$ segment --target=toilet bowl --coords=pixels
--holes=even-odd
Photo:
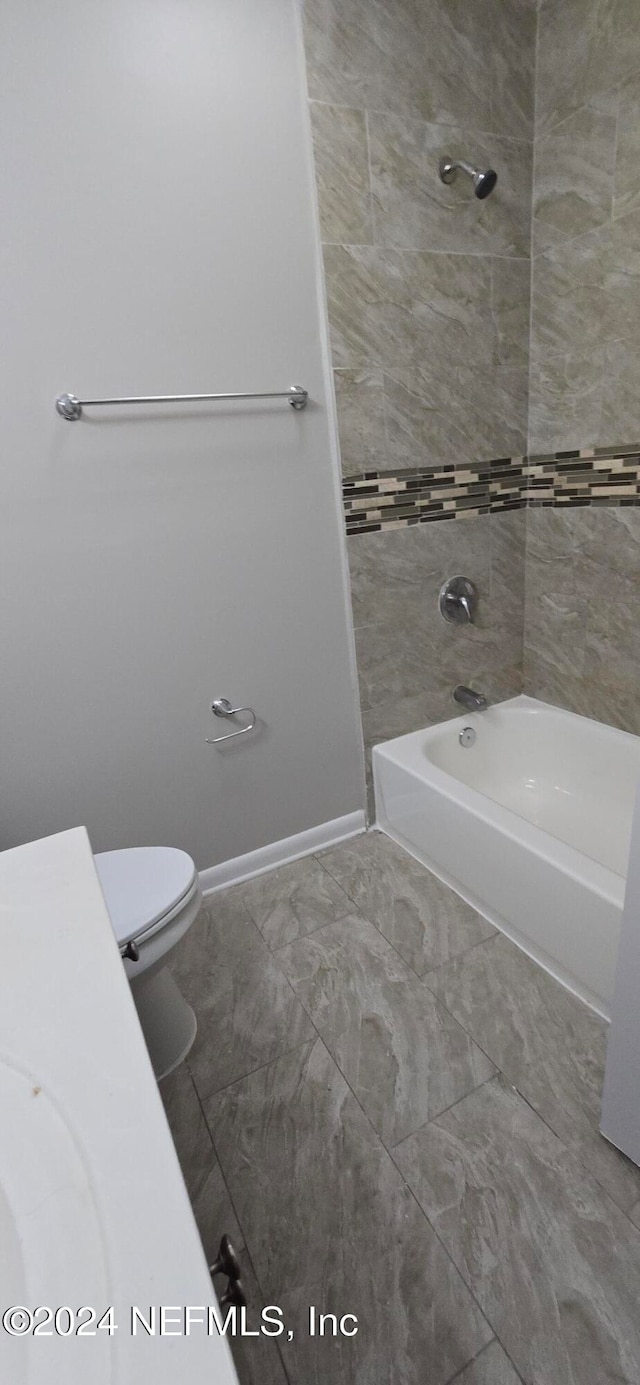
[[[182,1062],[194,1042],[197,1026],[195,1014],[182,995],[167,965],[167,957],[194,921],[201,907],[201,893],[196,868],[188,854],[175,848],[151,848],[143,847],[118,850],[96,854],[94,860],[156,1077],[164,1077]]]

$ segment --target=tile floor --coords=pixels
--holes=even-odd
[[[599,1137],[598,1121],[605,1046],[604,1024],[390,840],[371,833],[212,897],[176,955],[176,974],[199,1015],[199,1035],[188,1061],[160,1086],[206,1252],[213,1257],[222,1230],[229,1231],[240,1253],[252,1319],[264,1304],[279,1304],[294,1341],[249,1338],[233,1344],[241,1385],[607,1385],[640,1383],[640,1172]],[[351,1338],[310,1337],[306,1329],[309,1304],[326,1313],[357,1313],[359,1333]]]

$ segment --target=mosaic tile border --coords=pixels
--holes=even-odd
[[[537,506],[640,505],[640,447],[625,447],[584,449],[551,454],[409,469],[399,472],[371,471],[343,479],[343,498],[347,534],[373,532],[388,527],[400,527]]]

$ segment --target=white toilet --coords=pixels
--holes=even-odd
[[[182,995],[166,964],[167,956],[193,923],[201,907],[201,893],[196,868],[189,855],[179,849],[142,847],[111,851],[95,855],[94,860],[123,960],[156,1077],[164,1077],[182,1062],[194,1042],[197,1026],[195,1014]]]

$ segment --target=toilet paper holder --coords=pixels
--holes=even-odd
[[[216,738],[206,738],[206,743],[213,745],[218,744],[246,734],[255,728],[257,718],[255,711],[250,707],[233,707],[230,701],[226,698],[217,698],[212,701],[211,709],[214,715],[225,718],[229,718],[242,713],[247,713],[250,719],[247,725]]]

